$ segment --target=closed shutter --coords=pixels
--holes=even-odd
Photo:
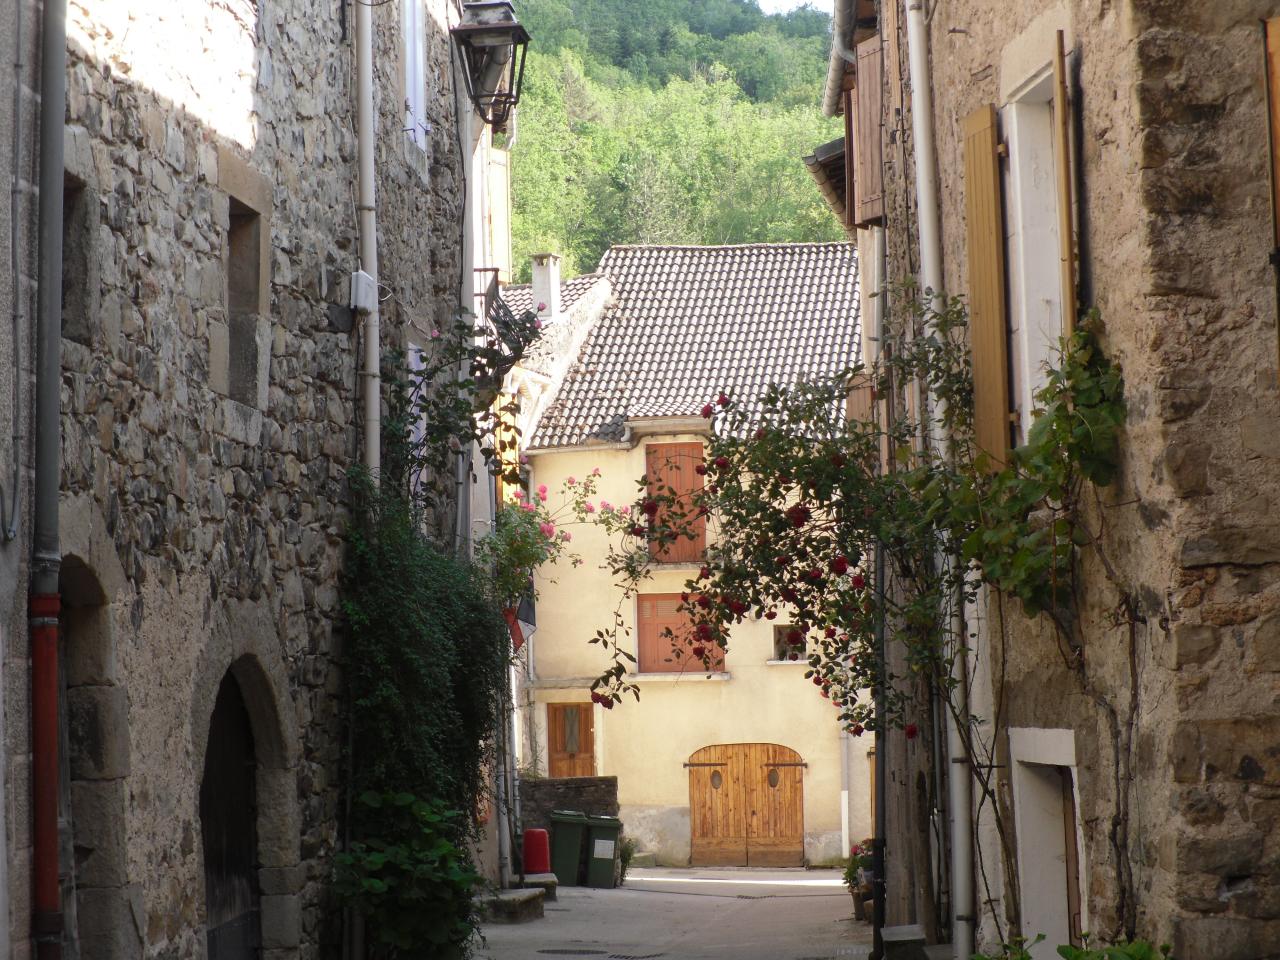
[[[683,533],[666,546],[651,542],[650,553],[656,561],[670,563],[699,563],[706,557],[706,523],[704,517],[694,517],[696,494],[703,489],[703,477],[696,470],[704,462],[703,445],[699,442],[655,443],[646,446],[646,473],[651,496],[675,497],[677,510],[674,516],[663,506],[654,520],[660,525],[672,523]],[[692,538],[682,535],[692,533]]]
[[[1272,214],[1273,222],[1273,251],[1280,251],[1280,16],[1266,20],[1264,27],[1264,54],[1269,126]],[[1277,320],[1277,348],[1280,352],[1280,316]],[[1275,262],[1275,269],[1280,270],[1280,259]],[[1280,258],[1280,252],[1272,255]]]
[[[846,412],[848,420],[866,423],[870,423],[874,420],[875,408],[875,397],[871,378],[869,374],[861,373],[855,375],[851,383],[847,398]]]
[[[968,264],[968,295],[974,393],[974,429],[977,446],[1002,465],[1007,456],[1010,432],[1003,229],[996,113],[993,106],[985,105],[964,118],[964,175]]]
[[[1063,31],[1058,31],[1056,37],[1053,108],[1059,223],[1061,270],[1061,298],[1064,322],[1063,330],[1068,336],[1074,331],[1077,314],[1075,252],[1073,223],[1072,170],[1070,139],[1070,116],[1067,86]]]
[[[845,151],[844,155],[845,177],[845,207],[843,225],[847,228],[852,228],[856,218],[857,178],[857,155],[856,99],[854,91],[847,86],[853,79],[846,75],[843,81],[846,85],[842,95]]]
[[[880,20],[881,34],[884,42],[883,59],[883,68],[885,76],[884,92],[887,99],[887,116],[895,122],[901,116],[903,107],[903,86],[901,81],[900,4],[896,2],[881,3]]]
[[[855,174],[853,184],[855,198],[853,226],[864,227],[883,222],[884,202],[881,129],[882,115],[882,44],[879,36],[874,36],[856,45],[857,81],[855,100]]]
[[[691,641],[692,625],[688,615],[680,610],[681,594],[640,594],[637,598],[637,654],[638,668],[641,673],[681,672],[698,673],[706,670],[701,661],[689,652],[694,645]],[[711,665],[714,671],[724,670],[724,650],[717,645],[713,651],[716,655]]]

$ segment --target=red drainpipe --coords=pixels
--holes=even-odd
[[[59,874],[58,824],[59,781],[58,669],[58,618],[61,597],[57,594],[32,594],[29,605],[32,697],[31,709],[33,764],[33,933],[39,960],[60,960],[62,932]]]

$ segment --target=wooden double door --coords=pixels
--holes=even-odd
[[[593,708],[592,703],[548,703],[547,709],[548,753],[548,773],[551,778],[595,776],[594,751]]]
[[[688,761],[693,865],[706,866],[803,866],[803,771],[805,764],[795,751],[773,743],[708,745],[694,753]]]

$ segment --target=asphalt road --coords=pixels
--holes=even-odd
[[[546,903],[544,919],[518,925],[490,925],[483,930],[487,942],[477,953],[483,960],[549,960],[556,957],[592,957],[602,960],[856,960],[865,958],[871,938],[870,925],[852,920],[852,902],[836,870],[688,869],[633,869],[621,889],[561,888],[558,901]]]

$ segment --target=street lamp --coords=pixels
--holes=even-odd
[[[468,95],[484,122],[499,128],[505,125],[520,96],[526,54],[530,37],[527,30],[519,23],[509,0],[481,0],[464,4],[461,23],[449,32],[462,58]]]

